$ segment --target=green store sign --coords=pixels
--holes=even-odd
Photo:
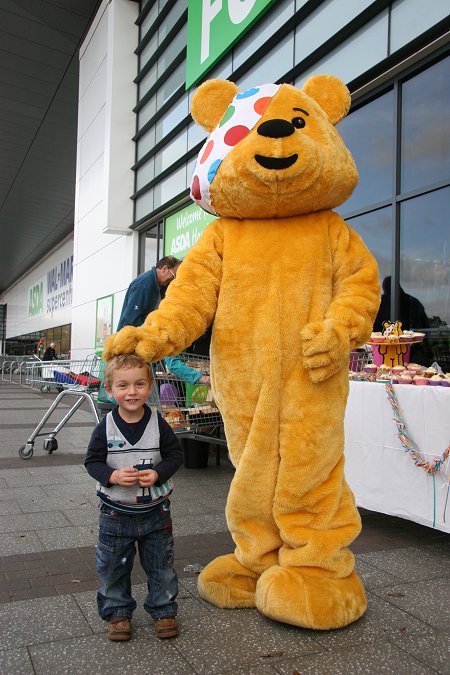
[[[43,314],[44,309],[43,304],[43,281],[30,288],[29,295],[28,317],[34,317]]]
[[[164,228],[164,256],[172,255],[178,258],[183,258],[192,246],[197,242],[207,225],[214,220],[216,217],[206,212],[195,204],[191,204],[172,215],[166,218]]]
[[[256,20],[269,6],[274,4],[277,0],[188,0],[188,28],[186,78],[186,89],[197,83],[202,76],[206,72],[235,44],[242,34],[248,30]]]

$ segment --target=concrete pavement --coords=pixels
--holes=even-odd
[[[449,606],[450,552],[449,535],[400,519],[362,511],[364,530],[353,546],[359,571],[368,592],[369,610],[363,619],[346,629],[324,632],[304,630],[271,621],[254,610],[219,610],[200,599],[196,588],[197,574],[183,571],[187,564],[205,564],[217,555],[234,550],[223,515],[226,497],[233,472],[224,459],[218,467],[212,454],[207,469],[182,469],[176,474],[172,503],[176,565],[180,579],[179,612],[180,636],[164,642],[157,639],[142,606],[145,595],[144,575],[137,564],[133,580],[138,607],[133,618],[134,638],[128,643],[109,643],[105,624],[97,616],[95,593],[98,584],[95,569],[95,546],[98,514],[95,485],[83,468],[83,454],[95,420],[85,404],[57,435],[59,449],[50,456],[42,450],[42,439],[36,441],[34,457],[24,462],[17,454],[44,414],[55,396],[0,380],[0,674],[77,674],[150,673],[154,675],[214,674],[263,675],[391,673],[395,674],[450,673],[449,636],[450,621]],[[68,409],[65,403],[50,421],[49,431]]]

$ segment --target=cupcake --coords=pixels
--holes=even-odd
[[[414,379],[414,383],[417,385],[428,385],[430,380],[422,375],[415,375],[413,379]]]
[[[442,376],[438,374],[434,374],[436,375],[432,375],[430,379],[429,377],[429,384],[435,386],[441,386],[443,380],[445,380],[446,379]]]
[[[394,376],[398,376],[402,373],[403,373],[405,369],[404,366],[394,366],[392,369],[392,373]]]
[[[374,363],[369,363],[364,366],[364,371],[367,373],[376,373],[378,368],[377,367]]]
[[[380,343],[384,342],[384,338],[382,333],[380,332],[373,332],[371,335],[370,340],[375,343]]]
[[[409,363],[407,367],[407,370],[415,374],[421,373],[424,369],[421,365],[414,363]]]
[[[413,384],[413,379],[411,375],[405,372],[402,373],[402,374],[398,376],[398,383],[401,384]]]

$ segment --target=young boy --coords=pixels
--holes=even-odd
[[[98,609],[101,618],[108,621],[108,635],[110,640],[129,640],[131,636],[131,619],[136,603],[131,594],[131,573],[137,542],[141,565],[147,575],[148,594],[143,607],[154,618],[156,634],[159,638],[170,638],[179,634],[176,620],[177,608],[178,581],[173,565],[173,540],[169,496],[173,488],[169,480],[182,463],[182,449],[171,428],[160,415],[145,404],[153,386],[153,376],[150,366],[133,353],[115,357],[105,366],[104,377],[105,387],[109,395],[114,397],[118,405],[102,419],[93,432],[88,448],[85,463],[88,473],[97,480],[97,493],[100,499],[99,536],[96,552],[97,571],[103,583],[97,594]]]

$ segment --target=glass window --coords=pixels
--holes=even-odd
[[[393,188],[394,154],[394,93],[390,91],[351,113],[338,124],[337,129],[352,154],[359,172],[359,183],[351,197],[338,209],[341,214],[352,212],[392,197]]]
[[[187,34],[187,25],[186,23],[177,34],[176,38],[172,40],[161,56],[158,58],[157,63],[158,77],[164,74],[167,68],[175,59],[184,48],[186,46]]]
[[[448,0],[433,0],[433,2],[425,3],[421,0],[397,0],[392,4],[391,13],[391,28],[390,39],[391,53],[397,50],[418,36],[422,34],[441,20],[448,17],[450,8]]]
[[[156,128],[156,142],[158,142],[164,138],[175,126],[188,116],[189,112],[188,103],[188,96],[186,94],[158,120],[155,126]]]
[[[172,8],[158,29],[158,44],[162,44],[161,43],[180,18],[183,13],[187,8],[187,0],[178,0],[174,3]]]
[[[207,133],[201,126],[195,123],[190,123],[188,129],[188,150],[190,150],[199,143],[206,139]]]
[[[185,155],[187,151],[187,129],[185,129],[173,139],[155,155],[155,172],[156,176],[163,171],[171,166],[176,161]]]
[[[346,25],[372,3],[372,0],[326,0],[300,24],[296,27],[295,34],[295,62],[298,63],[303,60]]]
[[[157,67],[156,62],[150,69],[148,73],[143,77],[138,86],[138,97],[140,101],[145,95],[157,81]]]
[[[365,72],[388,56],[388,12],[386,10],[379,15],[322,59],[317,62],[296,80],[296,85],[300,86],[310,76],[319,73],[332,73],[348,83]]]
[[[67,357],[70,351],[71,333],[71,326],[72,325],[69,324],[62,326],[61,345],[61,350],[60,355]]]
[[[249,36],[238,42],[233,51],[233,71],[243,64],[249,57],[253,56],[256,50],[267,42],[277,30],[285,24],[294,15],[294,0],[279,0],[276,4],[276,8],[258,24],[255,29],[251,31]]]
[[[450,188],[444,188],[401,203],[400,220],[400,282],[404,291],[418,298],[424,306],[428,318],[450,324],[450,231],[447,215],[450,211]]]
[[[151,29],[153,24],[158,16],[158,4],[155,2],[142,22],[140,29],[141,40],[146,34]]]
[[[184,84],[185,80],[185,71],[186,65],[184,60],[168,78],[161,82],[161,86],[158,88],[157,95],[157,109],[159,110],[162,106],[174,93],[178,88]]]
[[[193,157],[187,164],[186,173],[186,178],[187,182],[186,184],[186,188],[190,189],[191,187],[192,178],[196,164],[197,157]]]
[[[450,178],[450,90],[448,84],[450,80],[450,56],[402,84],[402,139],[401,162],[401,179],[402,191],[405,192]]]
[[[160,235],[160,228],[156,225],[142,235],[140,239],[140,246],[144,246],[144,268],[139,272],[141,273],[148,270],[155,265],[159,258],[159,253],[162,248],[162,232]],[[159,242],[161,246],[157,246]]]
[[[154,34],[142,51],[139,56],[139,65],[140,71],[150,59],[153,55],[157,48],[158,44],[157,34]]]
[[[138,221],[142,219],[151,214],[154,208],[154,189],[152,188],[143,193],[136,201],[135,204],[135,220]]]
[[[152,180],[155,176],[154,157],[151,157],[147,162],[140,166],[136,173],[136,191],[140,190],[143,187]]]
[[[177,196],[186,189],[186,165],[184,165],[161,182],[154,186],[155,199],[154,208],[157,208]]]
[[[391,273],[392,265],[392,249],[393,231],[392,208],[387,207],[347,220],[348,225],[358,233],[362,238],[367,247],[377,260],[379,268],[380,280]]]
[[[141,109],[138,114],[138,129],[142,129],[143,126],[155,115],[156,111],[156,95],[153,95]]]
[[[153,125],[137,142],[137,160],[139,160],[148,152],[154,147],[155,143],[155,128]]]
[[[291,33],[281,41],[257,64],[241,78],[237,83],[240,89],[243,90],[251,86],[275,82],[279,79],[289,70],[293,67],[293,56],[294,46],[293,33]]]

